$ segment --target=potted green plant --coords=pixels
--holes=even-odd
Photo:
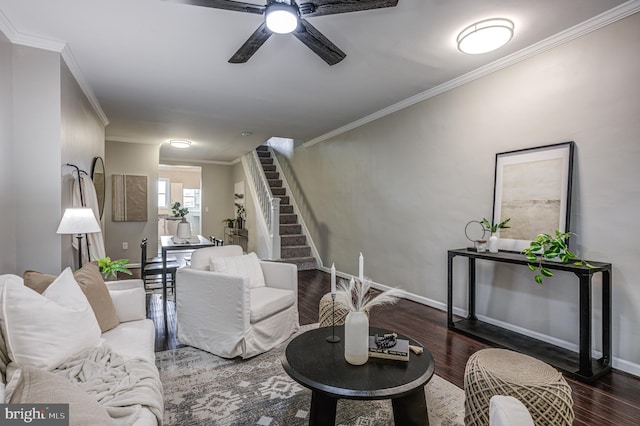
[[[246,211],[244,205],[239,203],[235,203],[236,209],[236,221],[237,227],[238,229],[242,229]]]
[[[484,228],[491,233],[488,243],[488,248],[489,252],[493,253],[497,253],[499,250],[498,246],[499,238],[497,232],[501,229],[511,228],[508,225],[511,219],[508,218],[496,224],[491,223],[487,218],[483,218],[481,222]]]
[[[108,279],[110,277],[117,278],[117,273],[121,272],[128,275],[132,275],[132,273],[125,265],[129,264],[129,259],[120,259],[112,261],[109,256],[104,258],[98,259],[98,263],[99,269],[105,279]]]
[[[186,221],[185,216],[190,213],[187,207],[181,207],[181,203],[179,202],[175,202],[172,206],[172,213],[174,217],[179,217],[183,219],[183,222],[185,219]]]
[[[225,227],[230,228],[234,228],[235,223],[235,219],[233,218],[227,218],[223,220]]]
[[[542,265],[543,260],[553,261],[557,261],[565,263],[571,262],[577,266],[587,265],[590,269],[595,267],[584,260],[578,258],[574,253],[569,250],[568,241],[573,233],[556,230],[555,237],[545,233],[538,234],[528,247],[522,251],[528,262],[529,269],[533,272],[537,272],[533,279],[539,284],[543,284],[543,277],[552,277],[553,273],[547,268]]]

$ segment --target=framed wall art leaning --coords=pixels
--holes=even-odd
[[[507,218],[511,218],[510,228],[500,230],[500,249],[518,252],[529,246],[530,242],[540,233],[555,234],[555,230],[569,232],[573,166],[573,159],[575,147],[575,142],[562,143],[506,152],[496,154],[494,189],[493,223],[498,223]]]

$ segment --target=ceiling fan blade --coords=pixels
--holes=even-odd
[[[399,0],[313,0],[309,2],[298,2],[301,14],[305,17],[311,17],[360,11],[380,8],[395,7]]]
[[[164,0],[170,2],[191,5],[220,9],[257,14],[263,14],[266,7],[249,3],[229,0]]]
[[[258,28],[228,61],[230,63],[246,63],[273,33],[267,28],[265,23],[263,22]]]
[[[334,65],[343,60],[347,55],[343,52],[319,31],[304,19],[301,19],[297,30],[292,33],[296,37],[319,56],[330,65]]]

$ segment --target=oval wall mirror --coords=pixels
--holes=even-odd
[[[104,207],[105,201],[105,169],[103,159],[100,157],[95,157],[93,160],[91,170],[91,178],[93,182],[95,189],[98,202],[98,207],[100,218],[102,218],[103,214]]]

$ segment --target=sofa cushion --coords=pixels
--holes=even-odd
[[[114,305],[101,273],[96,262],[89,262],[73,274],[76,281],[87,298],[95,315],[102,332],[109,330],[117,326],[119,323]],[[28,270],[23,275],[24,281],[24,285],[42,294],[55,279],[55,276],[34,271]]]
[[[95,316],[84,294],[74,279],[70,268],[66,268],[41,295],[23,285],[22,280],[16,276],[0,276],[0,324],[6,342],[8,357],[20,367],[31,366],[47,369],[54,369],[72,355],[84,349],[99,346],[101,332]]]
[[[131,289],[115,290],[109,290],[110,295],[116,310],[117,317],[120,323],[125,322],[146,319],[146,294],[143,288],[129,288]]]
[[[108,331],[102,335],[105,344],[110,346],[112,350],[126,359],[141,358],[155,364],[154,344],[155,342],[155,329],[152,320],[146,319],[145,320],[126,322],[121,323],[118,327]]]
[[[270,316],[291,306],[295,303],[295,294],[293,291],[268,287],[260,287],[250,290],[250,322],[255,323]]]
[[[87,298],[95,315],[102,332],[107,331],[117,326],[119,322],[114,305],[101,273],[98,266],[95,262],[90,262],[74,273],[74,278]]]
[[[30,270],[26,270],[23,274],[24,285],[30,288],[40,294],[42,294],[55,279],[57,277],[54,275],[46,274],[36,271]]]
[[[88,425],[106,425],[113,424],[113,420],[98,402],[76,385],[64,378],[44,370],[31,367],[26,367],[21,370],[20,375],[9,402],[15,404],[49,403],[54,404],[69,404],[69,425],[83,426]]]
[[[211,257],[210,262],[210,271],[217,272],[237,276],[248,277],[250,282],[250,288],[252,289],[265,286],[265,281],[259,259],[255,253],[248,253],[250,254],[240,256],[220,257]]]

